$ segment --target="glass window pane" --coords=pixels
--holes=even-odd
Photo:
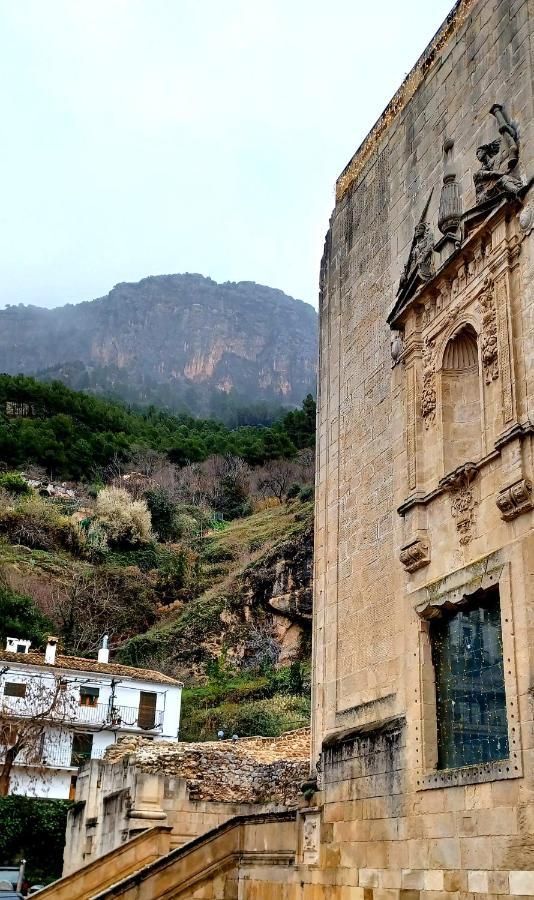
[[[501,621],[498,588],[493,588],[477,596],[477,605],[446,613],[431,625],[432,654],[436,679],[436,699],[438,746],[438,769],[450,768],[476,764],[507,758],[509,754],[503,663]]]

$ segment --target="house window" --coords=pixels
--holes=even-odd
[[[154,692],[147,692],[141,691],[140,695],[138,715],[138,727],[144,729],[151,729],[155,727],[156,709],[157,694]]]
[[[89,760],[91,758],[93,741],[93,735],[91,734],[75,732],[73,738],[71,756],[71,766],[79,767]]]
[[[435,671],[438,753],[438,769],[445,769],[479,764],[507,758],[509,754],[499,594],[498,586],[473,595],[469,604],[459,609],[447,611],[431,624],[432,659]]]
[[[80,705],[87,707],[96,707],[98,702],[99,694],[99,688],[91,687],[83,687],[83,685],[80,689]]]
[[[26,696],[26,691],[27,685],[23,682],[6,682],[4,689],[4,696],[23,698]]]

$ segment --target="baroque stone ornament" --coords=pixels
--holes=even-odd
[[[446,488],[451,494],[451,515],[455,521],[460,545],[465,546],[472,540],[472,531],[475,521],[478,502],[471,484],[479,471],[474,463],[469,462],[457,468],[440,482],[440,486]]]
[[[422,351],[423,375],[421,405],[421,414],[425,422],[425,427],[428,428],[435,421],[436,400],[435,377],[434,342],[425,338]]]
[[[493,282],[490,278],[486,278],[479,302],[482,314],[481,355],[486,384],[489,384],[498,377],[499,372],[498,367],[497,317],[494,297]]]
[[[521,479],[510,486],[502,489],[497,496],[496,503],[501,513],[501,518],[505,521],[509,521],[526,512],[533,508],[532,493],[532,482],[528,479]]]
[[[392,365],[395,366],[400,361],[404,347],[401,333],[397,331],[393,333],[391,340],[391,349]]]
[[[523,234],[528,235],[534,227],[534,207],[527,205],[522,208],[518,216],[520,229]]]
[[[460,227],[462,214],[459,187],[457,182],[452,159],[452,152],[454,145],[454,140],[446,139],[443,146],[444,162],[444,170],[438,217],[438,228],[443,235],[450,239],[458,246],[461,239],[461,231]]]
[[[303,862],[309,864],[313,864],[317,863],[319,858],[320,838],[320,814],[318,808],[302,809],[302,850]]]
[[[428,540],[418,537],[403,546],[400,551],[399,558],[406,571],[410,573],[414,572],[426,566],[430,563],[430,550]]]
[[[405,298],[411,295],[419,285],[429,280],[432,276],[434,271],[433,260],[434,239],[432,231],[426,220],[428,210],[433,191],[431,191],[420,218],[415,228],[409,255],[400,280],[397,294]]]
[[[517,167],[519,156],[519,146],[517,128],[508,120],[503,106],[499,104],[494,104],[490,111],[497,121],[498,129],[501,137],[478,147],[476,151],[477,158],[480,163],[480,168],[473,174],[477,204],[490,200],[498,199],[502,196],[517,197],[524,187],[523,181],[515,171]]]

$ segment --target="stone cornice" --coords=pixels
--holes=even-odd
[[[379,142],[390,126],[406,106],[422,82],[438,60],[440,51],[444,49],[450,39],[465,23],[477,0],[459,0],[456,4],[432,40],[417,61],[375,124],[338,178],[336,184],[336,203],[340,202],[346,192],[358,177],[369,159],[376,150]]]

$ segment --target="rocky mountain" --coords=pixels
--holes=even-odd
[[[151,276],[136,283],[119,283],[104,297],[92,301],[51,309],[20,305],[0,311],[0,370],[9,374],[25,373],[47,378],[58,378],[73,388],[109,394],[134,403],[152,402],[175,409],[187,408],[196,414],[216,414],[229,398],[236,403],[276,402],[291,407],[315,388],[317,333],[317,314],[311,306],[274,289],[251,282],[219,283],[198,274]]]

